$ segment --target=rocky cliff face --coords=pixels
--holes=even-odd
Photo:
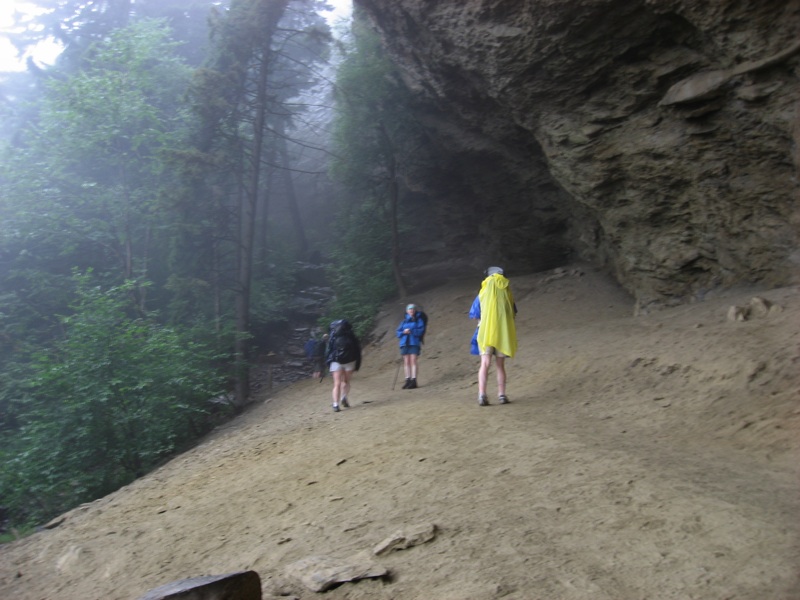
[[[635,296],[640,308],[685,302],[740,283],[786,284],[794,281],[798,270],[798,142],[800,138],[800,0],[414,0],[354,0],[378,29],[416,99],[415,109],[439,148],[442,164],[430,177],[412,183],[414,198],[425,202],[431,223],[418,232],[417,247],[465,270],[501,261],[511,274],[551,268],[576,255],[607,268]]]

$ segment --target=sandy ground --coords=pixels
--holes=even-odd
[[[467,600],[510,599],[800,599],[800,503],[798,477],[800,438],[800,289],[743,290],[707,301],[634,318],[632,300],[602,275],[583,265],[580,270],[510,278],[518,303],[519,354],[509,364],[509,405],[496,405],[494,381],[490,386],[491,407],[477,406],[477,359],[467,353],[474,324],[466,315],[480,281],[452,283],[416,297],[431,317],[417,390],[392,389],[398,360],[394,330],[403,315],[403,302],[386,308],[349,397],[353,406],[335,415],[330,409],[329,383],[308,380],[271,394],[247,412],[154,473],[105,498],[67,513],[61,525],[0,548],[0,598],[11,600],[135,599],[152,589],[177,579],[251,569],[260,573],[265,596],[282,594],[304,599],[319,597],[286,574],[288,564],[315,554],[343,558],[372,548],[395,531],[422,524],[436,524],[435,540],[375,558],[391,575],[342,585],[324,594],[327,599]],[[729,306],[746,304],[757,295],[783,307],[769,315],[738,323],[727,319]]]

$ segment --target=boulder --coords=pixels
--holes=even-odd
[[[159,587],[140,597],[139,600],[262,600],[261,587],[261,581],[259,575],[253,571],[244,571],[214,576],[204,576],[180,580]]]

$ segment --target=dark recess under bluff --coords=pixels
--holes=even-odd
[[[414,97],[414,112],[427,129],[440,160],[438,168],[405,181],[409,207],[424,206],[425,224],[407,235],[404,246],[415,250],[404,257],[417,282],[471,274],[491,263],[502,263],[511,274],[540,271],[583,258],[607,270],[635,297],[638,310],[699,300],[711,293],[742,284],[787,285],[798,281],[798,166],[800,62],[800,0],[748,0],[712,2],[681,0],[355,0],[379,33]]]

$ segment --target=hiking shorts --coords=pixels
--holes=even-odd
[[[343,364],[334,361],[330,365],[330,372],[332,373],[339,370],[346,371],[355,371],[356,361],[351,362]]]
[[[499,351],[495,348],[491,346],[485,347],[481,353],[481,355],[493,355],[499,358],[504,358],[508,356]]]
[[[421,355],[421,347],[418,345],[408,345],[406,346],[400,346],[400,352],[401,356],[410,355]]]

